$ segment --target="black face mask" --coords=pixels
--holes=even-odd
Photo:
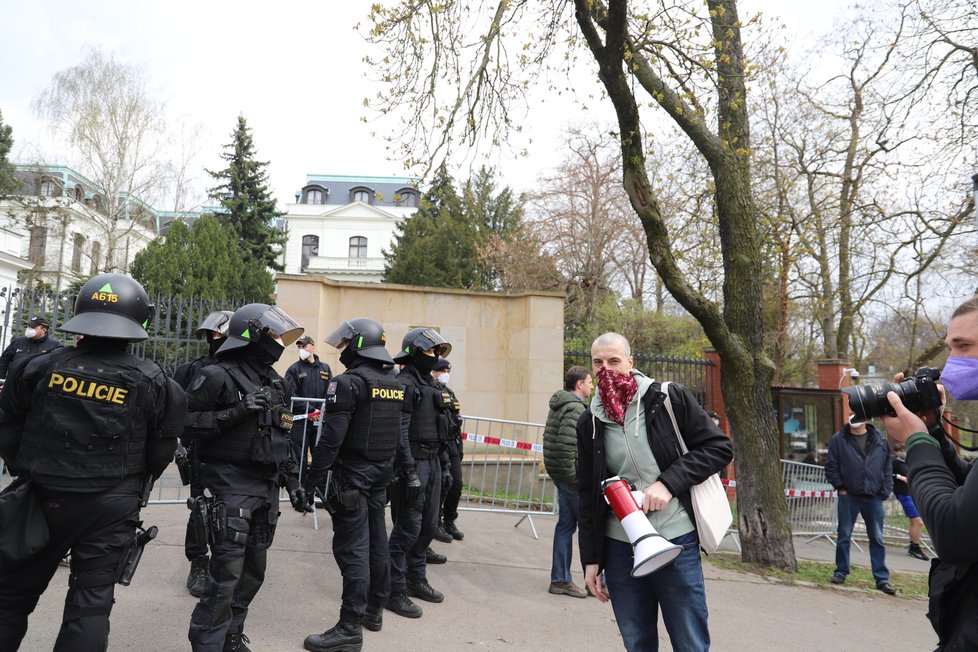
[[[356,360],[357,356],[356,352],[352,350],[348,344],[340,353],[339,358],[340,362],[345,366],[343,367],[349,368],[354,361]]]
[[[269,337],[263,336],[258,343],[256,350],[257,353],[256,358],[261,362],[268,364],[273,364],[279,360],[285,349],[284,345]]]
[[[438,357],[436,356],[430,356],[419,351],[414,354],[409,363],[424,374],[430,374],[436,364]]]
[[[218,350],[224,343],[224,338],[213,338],[208,341],[208,349],[210,357],[215,358]]]

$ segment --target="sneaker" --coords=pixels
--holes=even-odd
[[[570,582],[552,582],[549,587],[549,594],[566,595],[578,598],[586,598],[589,593]]]
[[[206,587],[209,571],[209,559],[208,555],[202,555],[192,560],[190,569],[187,580],[187,588],[191,595],[198,598],[202,596]]]
[[[362,626],[370,631],[376,632],[381,631],[383,623],[383,606],[374,607],[368,606],[362,620]]]
[[[452,536],[445,528],[443,524],[439,522],[433,535],[433,538],[438,541],[445,543],[450,543],[454,541]]]
[[[919,544],[910,543],[907,554],[912,557],[925,561],[929,561],[929,558],[922,550]]]
[[[838,585],[844,584],[846,580],[846,576],[842,573],[837,571],[833,575],[831,579],[831,583]]]
[[[445,564],[448,560],[447,556],[441,554],[436,552],[429,546],[426,551],[426,564]]]
[[[358,652],[362,650],[363,640],[361,626],[355,623],[349,623],[341,620],[332,628],[320,634],[307,636],[303,644],[304,648],[312,652]]]
[[[441,603],[444,599],[443,593],[433,589],[426,579],[416,583],[407,585],[407,591],[408,595],[433,603]]]
[[[445,520],[443,525],[446,532],[451,535],[454,540],[460,540],[464,539],[464,535],[455,525],[454,521]]]
[[[227,635],[222,652],[251,652],[250,648],[247,647],[246,643],[250,643],[248,637],[238,630],[237,632],[232,632]]]
[[[878,582],[876,586],[877,589],[889,595],[895,595],[897,591],[886,581],[882,582]]]
[[[422,608],[411,601],[405,592],[397,592],[392,594],[384,603],[384,608],[404,617],[411,618],[420,618],[423,613]]]

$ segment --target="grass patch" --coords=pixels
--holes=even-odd
[[[707,561],[718,568],[748,573],[789,583],[798,583],[803,582],[826,588],[836,588],[830,581],[835,567],[832,563],[798,560],[798,572],[793,574],[774,568],[767,568],[742,562],[737,554],[716,552],[710,555]],[[922,574],[891,571],[890,583],[898,592],[896,597],[911,599],[926,599],[928,590],[926,574]],[[876,592],[875,583],[872,573],[869,569],[853,566],[844,586]]]

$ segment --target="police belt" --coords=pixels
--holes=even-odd
[[[424,443],[411,441],[410,444],[411,453],[413,458],[418,459],[427,459],[437,454],[437,452],[441,444],[437,442],[426,442]]]

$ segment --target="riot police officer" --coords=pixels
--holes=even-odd
[[[206,339],[208,349],[206,353],[189,362],[178,367],[172,377],[186,390],[201,368],[216,362],[216,353],[227,336],[228,324],[233,313],[227,310],[220,310],[209,313],[201,322],[195,332],[197,337]],[[191,564],[186,583],[187,588],[191,595],[199,598],[203,592],[208,574],[209,558],[207,551],[207,541],[199,541],[192,516],[188,520],[185,538],[185,555]],[[191,498],[203,496],[202,469],[193,440],[182,441],[178,447],[176,461],[185,482],[189,482]]]
[[[419,617],[422,610],[408,596],[439,604],[444,598],[442,593],[432,588],[426,577],[426,551],[431,542],[438,523],[442,479],[442,464],[449,464],[444,446],[448,435],[448,420],[452,402],[449,395],[438,387],[431,374],[438,357],[448,356],[452,346],[436,331],[430,328],[417,328],[408,332],[403,339],[401,351],[393,360],[404,367],[396,378],[412,391],[414,404],[405,424],[410,444],[410,456],[421,484],[421,496],[416,500],[399,500],[397,492],[391,497],[393,527],[389,543],[391,563],[391,596],[385,607],[404,617]]]
[[[272,366],[286,348],[302,334],[302,328],[279,308],[253,302],[236,310],[228,323],[228,336],[217,351],[217,363],[200,369],[188,389],[188,412],[184,436],[193,439],[204,468],[204,486],[211,496],[194,499],[191,504],[197,528],[210,543],[211,559],[205,590],[192,614],[188,636],[194,651],[248,651],[243,630],[248,607],[263,582],[267,556],[277,521],[280,478],[285,481],[294,507],[301,512],[307,507],[288,439],[291,426],[290,395],[287,386]]]
[[[307,486],[316,486],[331,467],[332,471],[326,506],[331,511],[333,527],[332,549],[343,579],[342,603],[339,622],[325,633],[308,636],[304,642],[305,649],[315,652],[334,650],[361,650],[363,626],[372,631],[381,630],[383,605],[390,592],[390,572],[385,514],[386,492],[392,480],[398,449],[406,455],[406,440],[402,436],[401,422],[404,409],[410,402],[401,383],[388,373],[387,368],[393,361],[385,347],[386,337],[380,323],[368,318],[357,318],[342,323],[325,341],[332,346],[342,349],[340,359],[347,371],[332,379],[327,387],[321,438],[314,451]]]
[[[135,556],[141,498],[172,459],[186,410],[185,392],[154,363],[129,354],[128,342],[147,339],[145,324],[154,312],[144,289],[134,280],[121,274],[101,274],[82,285],[71,317],[60,329],[85,337],[76,346],[42,354],[15,364],[0,399],[0,453],[21,481],[33,482],[51,536],[44,548],[24,561],[0,568],[0,650],[16,650],[27,630],[27,620],[66,553],[71,550],[70,574],[62,624],[54,650],[106,650],[116,581],[129,582],[122,574]]]
[[[462,419],[460,412],[460,402],[454,392],[448,385],[451,367],[451,363],[446,358],[439,358],[431,374],[441,390],[448,393],[451,401],[451,406],[448,411],[448,436],[445,444],[450,466],[442,469],[442,488],[443,494],[440,520],[434,538],[446,543],[463,539],[464,535],[456,526],[459,504],[463,487],[461,471],[461,462],[463,454],[463,444],[461,436]]]

